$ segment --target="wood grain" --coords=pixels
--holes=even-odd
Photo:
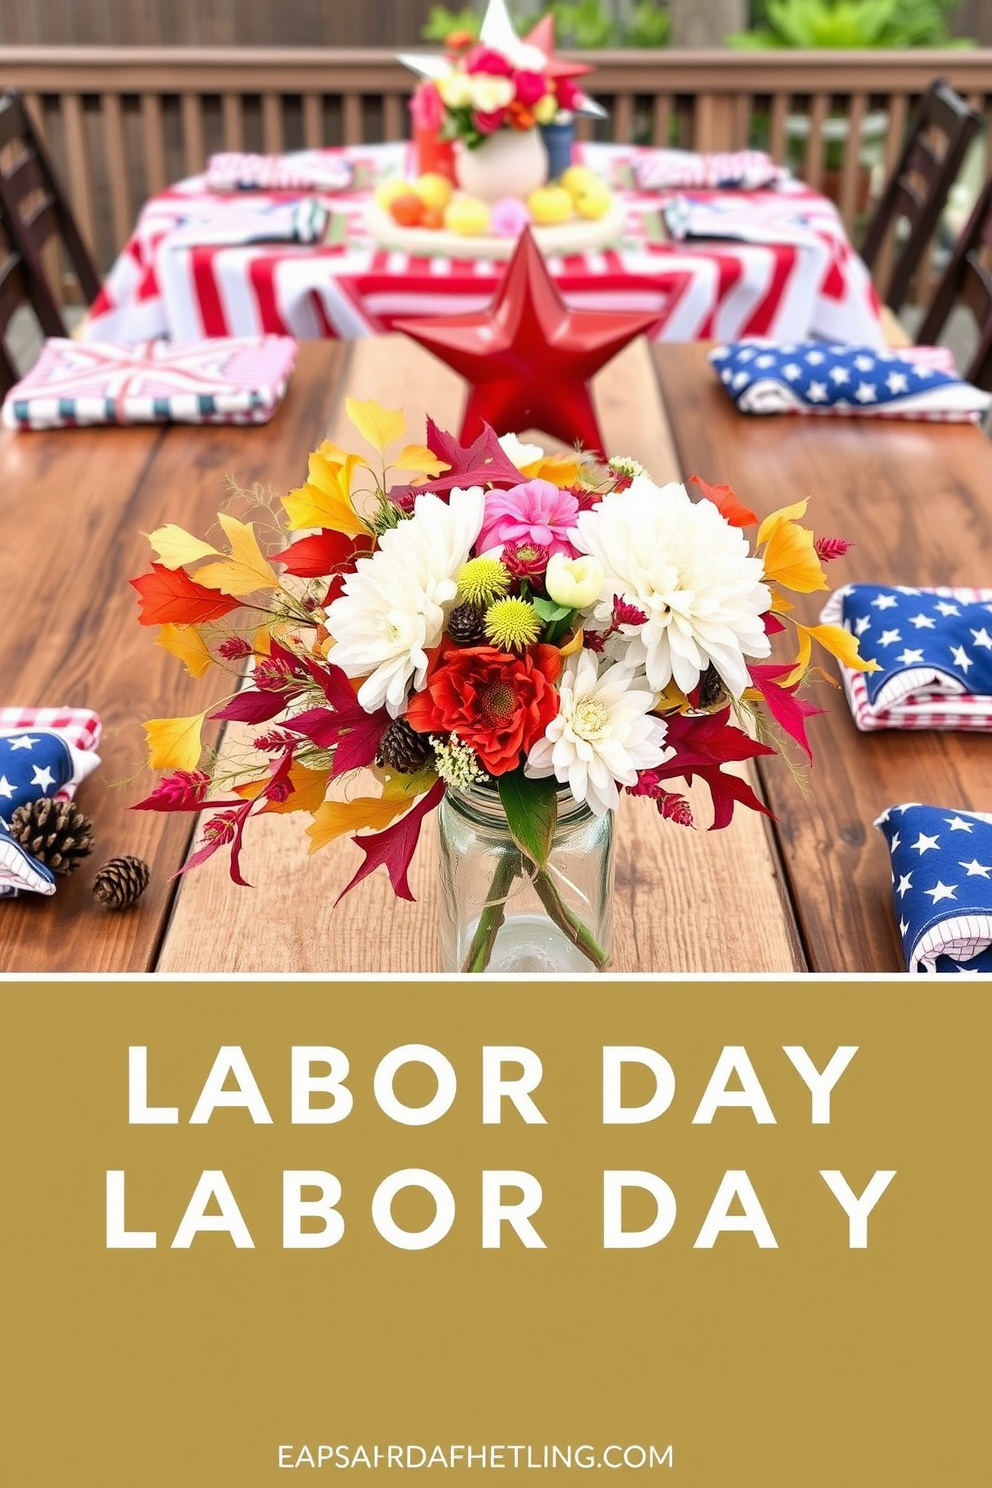
[[[144,766],[143,719],[194,714],[210,700],[209,682],[190,679],[180,664],[154,644],[155,632],[138,625],[135,594],[126,581],[149,566],[146,534],[169,520],[201,532],[214,522],[225,495],[224,474],[285,489],[303,476],[306,452],[327,425],[343,351],[339,344],[303,345],[287,399],[270,424],[262,427],[188,427],[0,433],[0,587],[6,601],[6,637],[0,656],[0,701],[21,706],[93,707],[103,718],[102,767],[81,788],[77,802],[94,821],[97,854],[50,897],[28,896],[0,905],[0,971],[126,971],[151,970],[176,887],[169,880],[182,863],[189,837],[190,821],[153,813],[128,813],[127,806],[149,791],[155,780]],[[125,914],[109,914],[96,906],[89,893],[94,869],[121,851],[144,857],[152,867],[152,883],[137,907]]]
[[[809,518],[818,533],[853,538],[855,546],[829,575],[835,584],[857,580],[894,583],[980,586],[989,584],[992,547],[992,448],[975,427],[838,418],[748,418],[737,413],[706,365],[704,346],[670,346],[653,349],[683,468],[732,485],[760,513],[812,495]],[[812,971],[891,972],[904,969],[892,910],[888,853],[872,823],[884,808],[909,800],[965,809],[992,811],[992,747],[987,736],[956,733],[887,731],[862,735],[855,729],[841,693],[819,687],[814,700],[828,711],[809,725],[815,760],[805,795],[779,761],[761,762],[766,794],[778,818],[777,834]],[[822,595],[799,597],[796,617],[810,621],[819,613]]]
[[[183,882],[157,967],[161,972],[422,972],[438,969],[436,837],[433,822],[425,827],[409,878],[417,904],[397,901],[381,871],[333,909],[334,901],[359,864],[358,852],[347,837],[308,857],[302,818],[269,816],[256,822],[242,862],[255,892],[234,887],[219,855]],[[790,971],[799,964],[790,915],[783,899],[774,850],[760,820],[748,815],[725,834],[694,833],[662,822],[647,803],[626,800],[619,816],[614,968],[620,971]],[[355,342],[347,375],[347,392],[406,410],[409,436],[419,439],[428,412],[444,427],[458,429],[464,396],[461,380],[422,350],[398,337]],[[674,445],[661,407],[647,345],[633,344],[598,377],[595,392],[607,445],[646,463],[659,481],[676,477]],[[330,428],[331,437],[351,447],[356,439],[341,410]]]

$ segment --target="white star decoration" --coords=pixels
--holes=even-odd
[[[921,613],[917,615],[909,618],[909,623],[918,629],[934,629],[936,624],[934,617]]]
[[[908,922],[900,918],[899,927],[900,936],[904,937],[909,928]]]
[[[907,665],[923,662],[923,651],[919,649],[906,648],[895,658]]]
[[[969,863],[961,861],[958,865],[966,869],[967,877],[978,876],[988,879],[992,876],[992,865],[981,865],[976,858]]]
[[[5,776],[0,775],[0,795],[7,799],[11,799],[14,794],[14,788],[7,780]]]
[[[952,831],[963,831],[971,833],[973,829],[973,824],[965,820],[958,815],[956,815],[951,818],[944,818]]]
[[[912,844],[912,848],[920,853],[921,857],[927,850],[938,850],[939,838],[936,836],[931,837],[927,836],[921,832],[916,843]]]
[[[30,751],[36,743],[41,742],[37,739],[31,738],[27,736],[22,736],[11,740],[10,745],[11,752],[18,750],[25,749]]]
[[[958,647],[949,647],[954,662],[958,666],[967,674],[967,672],[973,664],[962,646]]]
[[[32,784],[36,784],[44,790],[55,785],[55,778],[51,771],[47,766],[43,767],[33,767]]]
[[[895,608],[898,603],[894,595],[879,594],[871,602],[871,606],[881,610]]]
[[[870,617],[864,616],[858,618],[855,622],[855,633],[858,637],[862,635],[871,627],[871,622]]]
[[[860,382],[856,390],[854,396],[858,402],[865,404],[877,401],[877,391],[872,383]]]
[[[941,600],[936,602],[935,608],[944,616],[959,615],[960,611],[958,605]]]
[[[979,631],[971,630],[975,645],[992,650],[992,638],[984,626]]]
[[[907,891],[912,887],[911,878],[911,873],[900,875],[899,883],[897,887],[897,892],[901,898],[904,898]]]
[[[902,639],[900,631],[896,629],[884,630],[880,639],[879,644],[883,646],[887,646],[894,643],[899,643]]]
[[[838,366],[831,369],[829,375],[834,382],[839,385],[849,381],[849,374],[846,368]]]
[[[811,381],[808,387],[806,396],[812,402],[825,402],[828,398],[828,391],[825,383],[815,381]]]
[[[908,376],[904,373],[890,373],[886,379],[886,386],[893,395],[904,393],[908,392]]]
[[[939,881],[933,888],[923,891],[928,895],[932,897],[933,904],[935,905],[942,900],[952,900],[956,899],[956,891],[957,885],[951,886],[945,885]]]
[[[783,374],[790,382],[795,381],[802,375],[802,369],[798,364],[790,363],[783,367]]]
[[[859,355],[854,358],[853,365],[860,372],[866,373],[874,370],[875,364],[874,359],[865,355]]]

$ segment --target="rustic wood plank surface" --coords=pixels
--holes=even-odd
[[[143,534],[170,520],[202,532],[225,497],[224,474],[285,489],[305,473],[306,452],[327,427],[343,348],[338,344],[303,344],[286,401],[268,426],[142,428],[0,433],[0,591],[5,597],[6,642],[0,653],[0,702],[24,706],[92,707],[103,717],[102,766],[82,785],[76,801],[94,821],[96,853],[49,898],[32,895],[0,904],[0,972],[151,970],[176,887],[168,881],[183,860],[191,825],[188,819],[125,810],[155,783],[144,764],[143,719],[192,713],[204,706],[204,684],[188,677],[180,664],[154,644],[155,631],[138,626],[135,594],[126,581],[148,568],[149,550]],[[95,868],[117,853],[134,853],[150,862],[153,881],[137,907],[123,914],[111,914],[97,907],[89,892]]]
[[[698,345],[656,347],[654,354],[683,469],[729,484],[762,513],[811,495],[809,521],[820,534],[848,536],[856,545],[829,574],[836,584],[853,581],[980,586],[992,583],[992,446],[975,427],[827,418],[748,418],[737,413],[705,363],[705,348]],[[872,822],[886,807],[910,800],[983,811],[992,810],[992,742],[987,736],[959,733],[885,731],[862,735],[855,729],[842,694],[820,687],[813,698],[828,711],[809,725],[815,760],[805,796],[778,761],[761,762],[766,794],[777,815],[779,840],[811,970],[887,973],[904,969],[892,908],[888,853]],[[823,595],[799,597],[796,617],[810,621],[819,613]]]
[[[241,863],[255,891],[233,886],[219,855],[183,881],[158,964],[160,972],[426,972],[440,967],[435,925],[438,886],[434,823],[426,825],[409,877],[416,904],[395,900],[384,873],[377,873],[334,909],[334,900],[355,871],[358,852],[346,837],[309,857],[303,817],[267,816],[253,822]],[[783,900],[774,849],[761,819],[744,813],[728,833],[691,832],[661,821],[647,803],[627,799],[618,823],[615,965],[618,971],[789,971],[799,965],[791,916]],[[458,429],[464,388],[455,374],[401,337],[354,342],[346,381],[349,394],[406,410],[410,438],[420,438],[427,412],[444,427]],[[676,477],[674,450],[661,407],[647,344],[639,341],[617,358],[597,379],[596,396],[607,447],[643,461],[659,481]],[[331,437],[353,448],[355,436],[340,407],[329,432]]]

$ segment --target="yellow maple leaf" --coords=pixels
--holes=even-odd
[[[437,458],[427,446],[415,444],[407,444],[390,464],[394,467],[434,477],[451,468],[449,464]]]
[[[219,520],[231,545],[231,555],[198,569],[195,576],[197,582],[231,595],[241,597],[262,589],[278,589],[279,581],[274,571],[260,550],[253,526],[226,514],[221,514]]]
[[[795,592],[807,593],[830,588],[815,549],[815,539],[812,531],[799,525],[796,520],[779,513],[767,533],[767,540],[762,558],[765,581],[776,582]],[[766,519],[760,530],[765,530],[770,519]],[[805,510],[806,502],[797,504]],[[798,508],[790,508],[786,511],[796,511]]]
[[[581,476],[581,464],[573,455],[564,453],[543,456],[538,460],[520,468],[526,479],[543,479],[560,488],[569,487],[575,484]]]
[[[288,813],[300,811],[316,814],[324,803],[326,792],[332,773],[330,769],[313,770],[296,761],[290,766],[289,779],[295,789],[284,801],[269,801],[262,809],[262,813]]]
[[[358,797],[348,801],[324,801],[315,812],[313,824],[306,831],[311,840],[310,853],[315,852],[339,836],[365,829],[380,830],[389,825],[392,820],[406,810],[411,801],[407,795],[396,797],[385,793],[380,797]]]
[[[309,458],[307,482],[282,498],[291,530],[325,528],[354,537],[369,530],[356,512],[350,498],[352,474],[355,468],[368,464],[359,456],[346,453],[326,440]]]
[[[203,675],[211,665],[213,659],[196,625],[167,623],[162,625],[155,643],[163,648],[182,661],[188,673],[197,678]]]
[[[149,764],[156,769],[181,769],[191,771],[195,769],[199,761],[201,750],[201,730],[206,711],[187,717],[148,720],[144,726],[149,748]]]
[[[757,547],[766,541],[775,527],[783,522],[795,521],[804,516],[808,507],[808,497],[798,502],[771,512],[760,524],[755,542]]]
[[[160,563],[170,570],[174,570],[208,556],[218,556],[217,549],[174,524],[167,524],[146,535]]]
[[[348,397],[346,401],[346,411],[349,419],[361,435],[377,452],[380,456],[384,456],[385,448],[403,436],[406,425],[404,414],[399,410],[386,410],[373,400],[361,401]]]
[[[815,626],[797,626],[801,637],[804,633],[814,640],[850,669],[866,672],[882,670],[876,661],[869,661],[860,656],[858,639],[842,626],[834,624],[822,624]]]

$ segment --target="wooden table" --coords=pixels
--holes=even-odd
[[[738,414],[706,365],[704,346],[659,346],[653,353],[682,471],[730,484],[760,513],[811,495],[809,521],[820,534],[853,538],[855,546],[829,573],[835,584],[857,580],[899,584],[988,586],[992,580],[992,444],[973,426],[804,417],[750,418]],[[865,735],[856,731],[842,696],[820,688],[816,701],[829,710],[809,725],[815,762],[803,794],[777,760],[761,761],[761,779],[777,818],[776,838],[811,971],[886,972],[903,967],[892,908],[888,852],[872,823],[886,807],[912,800],[981,811],[992,811],[992,739],[982,734],[884,731]],[[818,615],[822,594],[799,598],[796,617],[810,621]]]
[[[170,520],[206,534],[225,495],[225,474],[283,492],[304,478],[307,453],[327,434],[344,442],[354,436],[342,410],[345,392],[406,409],[411,437],[420,437],[428,410],[442,426],[458,429],[464,393],[459,379],[410,342],[387,337],[353,344],[303,343],[287,401],[270,424],[260,428],[173,428],[0,434],[0,588],[6,599],[6,645],[0,653],[0,700],[20,704],[94,707],[103,717],[102,768],[79,790],[78,803],[93,819],[98,852],[50,898],[31,896],[0,904],[0,972],[431,972],[439,967],[435,928],[437,880],[434,832],[428,824],[410,874],[417,905],[395,901],[382,872],[331,909],[356,865],[356,848],[345,838],[309,858],[301,818],[269,816],[253,821],[242,863],[254,891],[231,885],[222,855],[176,883],[193,825],[188,818],[126,810],[155,783],[144,760],[143,719],[197,713],[216,695],[216,678],[192,680],[137,622],[137,601],[126,580],[146,569],[150,552],[142,535]],[[648,803],[626,800],[619,827],[615,962],[620,971],[790,971],[803,965],[771,833],[763,819],[744,812],[729,831],[709,835],[663,823]],[[595,389],[608,446],[641,459],[662,480],[678,474],[647,347],[639,342],[603,372]],[[117,853],[136,853],[152,865],[152,884],[134,909],[113,915],[96,906],[89,889],[96,866]]]

